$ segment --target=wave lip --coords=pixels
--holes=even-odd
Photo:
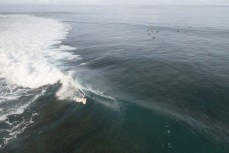
[[[67,51],[76,49],[65,45],[61,45],[61,40],[65,39],[67,35],[70,28],[69,26],[65,24],[53,19],[48,19],[34,16],[24,15],[8,15],[5,17],[0,19],[0,59],[1,57],[0,66],[0,78],[6,80],[7,84],[12,85],[16,85],[20,87],[33,89],[38,88],[44,86],[48,84],[52,85],[58,82],[62,83],[62,87],[56,94],[59,99],[69,99],[85,103],[86,98],[82,94],[79,84],[75,81],[70,73],[65,71],[60,67],[64,67],[62,61],[80,60],[82,58],[78,55],[75,55]]]

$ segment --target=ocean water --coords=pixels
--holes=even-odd
[[[229,19],[229,7],[225,6],[85,6],[6,6],[0,6],[0,153],[125,153],[229,153],[229,148]]]

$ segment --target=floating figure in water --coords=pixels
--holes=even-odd
[[[177,32],[179,33],[181,31],[178,30]]]
[[[155,39],[155,37],[152,38]]]

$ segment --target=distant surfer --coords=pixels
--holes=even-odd
[[[82,90],[79,89],[80,93],[81,93],[80,96],[80,102],[83,102],[81,103],[86,104],[87,99],[85,95]]]
[[[81,98],[82,96],[81,101],[83,104],[86,104],[87,99],[85,95],[83,94],[81,94]]]

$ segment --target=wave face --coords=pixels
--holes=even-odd
[[[56,93],[57,98],[61,100],[67,99],[85,103],[85,99],[82,95],[79,84],[73,79],[73,73],[69,71],[64,70],[65,64],[64,66],[63,61],[73,61],[82,59],[78,55],[74,55],[68,51],[76,49],[69,46],[61,45],[61,40],[65,39],[70,28],[69,26],[56,20],[24,15],[7,15],[5,16],[0,16],[0,84],[0,122],[4,122],[10,127],[4,131],[0,131],[8,133],[4,138],[4,142],[0,142],[2,144],[6,144],[10,139],[15,138],[17,134],[23,131],[23,129],[31,123],[34,112],[33,113],[31,119],[27,121],[20,122],[20,125],[9,122],[9,117],[16,114],[22,114],[27,107],[39,97],[45,94],[47,89],[46,85],[53,85],[59,82],[63,85]]]

